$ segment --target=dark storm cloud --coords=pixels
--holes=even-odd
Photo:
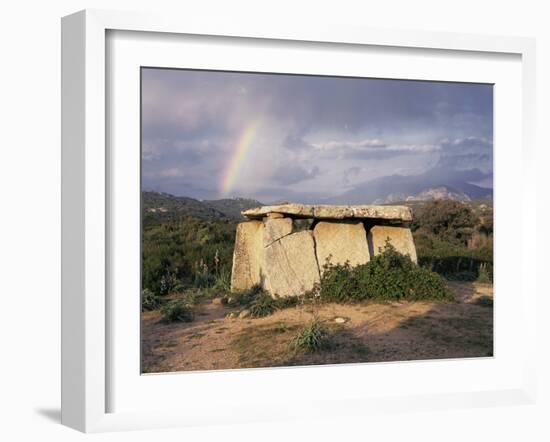
[[[374,129],[378,134],[392,135],[396,132],[404,132],[424,124],[437,124],[438,121],[447,120],[457,129],[466,129],[469,120],[478,115],[485,115],[492,110],[492,89],[485,85],[469,85],[446,83],[420,82],[392,80],[372,80],[322,77],[289,77],[276,77],[275,92],[281,99],[274,102],[273,109],[281,118],[288,114],[290,105],[300,113],[302,119],[299,125],[301,129],[311,131],[316,128],[339,127],[346,126],[351,133],[361,132],[366,129]]]
[[[226,192],[228,196],[250,195],[270,189],[281,194],[296,195],[296,185],[300,188],[300,197],[338,193],[340,186],[397,173],[418,174],[439,163],[450,169],[464,169],[478,165],[486,173],[492,173],[492,87],[488,85],[392,80],[235,73],[154,69],[143,69],[142,74],[142,131],[143,187],[189,196],[215,198]],[[237,163],[233,161],[244,134],[254,121],[258,128]],[[228,190],[220,184],[232,163],[236,164],[235,177]],[[359,170],[355,175],[348,170]]]
[[[485,85],[431,82],[325,77],[168,70],[155,70],[144,70],[144,132],[153,138],[175,136],[187,139],[205,135],[222,136],[230,132],[232,124],[238,116],[251,117],[262,110],[276,120],[293,122],[288,137],[298,139],[315,130],[346,127],[352,134],[373,127],[377,132],[393,135],[395,131],[402,132],[423,123],[437,124],[440,120],[447,120],[454,128],[462,129],[469,124],[480,124],[474,120],[476,116],[484,117],[492,113],[492,87]],[[488,120],[486,130],[491,131],[492,123]]]

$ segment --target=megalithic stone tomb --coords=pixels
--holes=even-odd
[[[342,264],[346,262],[353,266],[366,263],[381,251],[388,240],[398,252],[408,255],[417,263],[416,251],[409,225],[412,215],[410,208],[403,206],[353,205],[348,206],[324,205],[282,204],[283,205],[264,206],[243,211],[242,215],[248,219],[237,226],[231,281],[231,291],[244,290],[258,284],[273,295],[284,296],[300,295],[311,289],[319,282],[325,264]],[[298,219],[311,219],[310,229],[304,230],[298,226]]]

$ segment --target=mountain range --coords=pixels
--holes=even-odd
[[[492,182],[492,174],[483,173],[479,169],[457,170],[440,165],[418,175],[402,175],[396,174],[362,182],[356,185],[351,189],[335,197],[317,198],[313,201],[292,201],[297,203],[338,204],[387,204],[445,199],[465,201],[482,200],[492,200],[493,189],[479,186],[472,183],[484,181]],[[230,198],[207,200],[203,200],[182,196],[175,196],[164,192],[142,191],[142,201],[144,214],[160,220],[176,219],[186,215],[202,219],[242,219],[241,212],[247,209],[263,205],[259,200],[246,198]]]
[[[395,174],[360,183],[352,189],[334,197],[324,199],[322,203],[331,204],[385,204],[408,200],[445,199],[469,200],[492,199],[492,189],[479,186],[471,183],[487,179],[492,176],[482,172],[478,169],[460,170],[454,170],[444,167],[436,167],[418,175],[403,175]]]
[[[201,219],[223,218],[236,219],[242,218],[240,212],[247,209],[264,205],[260,202],[252,199],[238,198],[230,198],[215,200],[200,200],[188,197],[180,196],[175,196],[164,192],[142,191],[142,207],[144,214],[163,220],[178,218],[184,216],[189,216]]]

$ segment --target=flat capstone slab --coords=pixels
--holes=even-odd
[[[240,213],[248,219],[261,219],[271,214],[281,214],[293,218],[336,219],[336,220],[347,219],[370,219],[387,220],[407,222],[412,220],[412,213],[410,208],[406,206],[358,205],[316,205],[294,204],[290,203],[281,205],[263,206],[246,210]]]

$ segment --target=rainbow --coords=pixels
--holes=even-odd
[[[245,127],[238,139],[238,142],[235,144],[229,161],[221,176],[221,179],[219,183],[219,191],[221,195],[227,195],[232,190],[241,169],[246,159],[247,154],[250,150],[252,143],[260,125],[258,121],[254,121]]]

